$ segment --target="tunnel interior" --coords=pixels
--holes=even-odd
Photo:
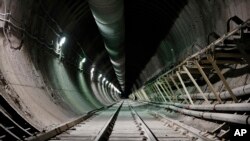
[[[39,131],[49,130],[61,124],[94,110],[106,107],[128,98],[134,101],[145,101],[160,105],[164,103],[187,104],[202,106],[208,102],[213,105],[220,104],[249,103],[248,87],[250,83],[249,74],[249,37],[250,0],[226,0],[222,1],[210,0],[135,0],[131,1],[115,0],[23,0],[0,0],[0,85],[1,103],[0,108],[2,112],[13,118],[12,111],[25,120]],[[169,117],[179,120],[184,120],[189,124],[195,120],[185,116],[172,107],[168,107]],[[205,126],[210,129],[214,128],[220,124],[200,117],[194,127],[206,130]],[[196,62],[200,64],[209,80],[205,78],[201,71],[194,67]],[[249,115],[249,110],[245,111],[241,110],[240,115]],[[141,107],[155,111],[160,110],[154,107]],[[190,71],[194,78],[194,83],[185,67]],[[201,54],[193,56],[197,52]],[[236,29],[234,33],[228,34]],[[205,50],[208,46],[210,50]],[[169,94],[173,94],[169,99]],[[240,91],[241,87],[244,92]]]

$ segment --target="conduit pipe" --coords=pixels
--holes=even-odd
[[[192,116],[204,119],[208,119],[221,121],[233,123],[239,124],[250,125],[250,116],[246,115],[238,115],[234,114],[220,113],[204,112],[198,111],[188,110],[180,108],[173,106],[164,105],[163,108],[167,108],[181,113],[183,114]],[[154,104],[154,105],[162,107],[163,106],[159,105]]]
[[[247,96],[245,95],[250,95],[250,84],[243,86],[232,89],[233,92],[236,97]],[[231,97],[228,91],[223,91],[225,92],[221,92],[219,95],[220,98],[224,100],[227,99],[231,99]],[[204,93],[204,94],[208,99],[212,100],[216,100],[216,98],[213,93]],[[194,99],[202,99],[202,100],[204,99],[202,95],[200,94],[191,94],[191,97]],[[185,94],[184,96],[182,95],[178,97],[181,99],[187,98],[187,97]]]
[[[241,112],[246,112],[250,111],[250,103],[241,103],[225,104],[218,104],[206,105],[208,104],[204,105],[193,105],[177,103],[172,103],[168,102],[160,103],[150,102],[150,103],[154,103],[159,105],[160,104],[162,108],[163,107],[168,108],[168,106],[174,106],[187,109],[195,110],[212,111],[225,111],[238,112],[243,111]]]
[[[110,59],[117,77],[119,83],[123,91],[124,91],[125,87],[125,65],[124,44],[125,29],[124,22],[124,1],[122,0],[88,0],[92,13],[100,32],[103,38],[105,47],[110,57]]]

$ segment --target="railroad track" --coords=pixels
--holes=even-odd
[[[141,108],[138,103],[127,100],[116,104],[107,109],[102,110],[95,113],[88,118],[70,128],[63,132],[61,132],[51,138],[51,132],[49,132],[42,134],[43,138],[39,138],[39,136],[35,136],[26,140],[32,140],[36,141],[43,140],[57,141],[61,140],[66,141],[78,140],[85,141],[105,141],[107,140],[112,141],[154,141],[177,140],[181,141],[202,140],[215,140],[214,138],[212,139],[207,135],[203,134],[200,134],[199,130],[195,130],[197,132],[189,131],[190,128],[186,126],[181,126],[173,125],[173,122],[169,120],[162,120],[162,118],[157,117],[145,110],[145,107]],[[62,128],[58,129],[54,129],[59,132]],[[196,134],[194,133],[199,132]]]

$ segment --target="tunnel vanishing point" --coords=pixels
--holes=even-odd
[[[240,140],[250,134],[250,33],[250,0],[244,0],[0,0],[0,141],[27,140],[31,141],[58,140],[71,141],[75,140],[98,141],[110,140],[123,141],[147,140],[151,141],[168,140]]]

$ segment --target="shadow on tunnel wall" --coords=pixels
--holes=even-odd
[[[72,112],[73,111],[74,111],[79,114],[87,112],[96,108],[98,108],[102,106],[100,102],[95,99],[94,95],[92,95],[92,93],[89,89],[89,81],[87,77],[86,78],[87,75],[82,72],[81,72],[75,67],[70,65],[65,62],[60,62],[58,58],[53,55],[48,53],[48,52],[40,50],[39,48],[34,48],[33,50],[33,57],[36,56],[35,58],[40,58],[38,59],[34,59],[33,61],[35,65],[37,63],[34,61],[37,61],[38,68],[41,72],[45,80],[46,86],[51,91],[50,96],[52,96],[56,102],[61,103],[62,106],[66,104],[66,108],[70,108]],[[38,51],[35,55],[34,52]]]

